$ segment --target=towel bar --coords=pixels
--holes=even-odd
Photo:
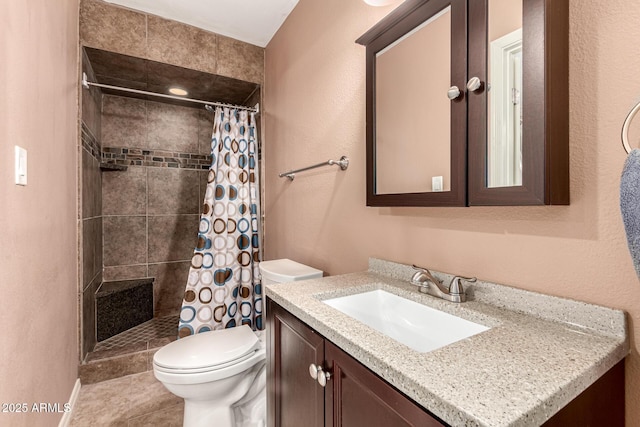
[[[622,143],[625,150],[628,155],[631,151],[631,147],[629,143],[628,136],[630,124],[640,109],[640,101],[632,109],[627,116],[624,122],[622,129]]]
[[[331,160],[310,166],[282,173],[279,174],[279,177],[286,177],[293,182],[295,175],[295,173],[312,169],[320,167],[327,165],[336,165],[340,166],[341,170],[346,170],[349,164],[349,160],[346,156],[342,156],[339,161]]]

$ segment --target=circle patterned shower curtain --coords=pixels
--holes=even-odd
[[[262,291],[259,279],[259,200],[255,116],[247,111],[218,107],[215,113],[212,142],[212,161],[209,171],[203,209],[199,225],[198,241],[193,255],[181,310],[178,334],[180,338],[200,332],[228,328],[246,324],[253,329],[263,329],[262,306]]]

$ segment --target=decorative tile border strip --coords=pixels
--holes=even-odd
[[[102,153],[102,161],[106,163],[111,163],[128,166],[133,165],[153,167],[167,167],[191,169],[205,170],[209,169],[211,162],[211,156],[201,154],[174,152],[162,150],[151,150],[132,148],[104,147]]]
[[[101,161],[101,153],[100,146],[96,137],[92,133],[86,124],[82,121],[81,128],[81,141],[82,145],[96,160]]]
[[[211,156],[201,154],[177,152],[164,150],[150,150],[134,148],[108,147],[104,147],[101,149],[98,141],[86,124],[82,121],[81,128],[81,142],[83,147],[99,162],[124,166],[137,165],[137,166],[182,168],[187,169],[208,170],[211,163]]]

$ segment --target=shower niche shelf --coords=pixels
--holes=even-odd
[[[103,282],[96,294],[96,315],[97,341],[99,342],[132,328],[153,318],[153,286],[154,278],[143,278],[143,279]]]
[[[126,165],[122,165],[113,163],[100,162],[100,170],[103,171],[126,171],[128,167]]]

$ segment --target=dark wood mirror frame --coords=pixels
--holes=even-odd
[[[569,53],[568,44],[569,0],[523,0],[523,96],[522,113],[523,117],[522,144],[523,173],[521,186],[487,188],[487,92],[469,94],[468,101],[469,205],[569,205],[569,75],[568,71]],[[486,1],[469,1],[469,16],[475,17],[469,21],[469,76],[481,75],[481,80],[486,81],[487,65],[487,12]]]
[[[521,186],[488,188],[486,184],[487,168],[487,101],[486,90],[469,94],[465,91],[463,99],[451,103],[451,191],[395,194],[375,194],[375,65],[376,53],[395,41],[448,5],[452,5],[452,84],[465,89],[468,77],[477,76],[485,83],[487,72],[487,0],[473,0],[468,2],[464,0],[407,0],[363,35],[356,42],[366,46],[366,150],[367,206],[450,206],[483,205],[569,205],[569,133],[568,30],[568,0],[523,0],[523,128],[522,132],[523,174]]]
[[[466,206],[466,107],[464,99],[451,103],[451,157],[450,172],[451,176],[450,191],[436,192],[376,194],[376,148],[375,144],[376,122],[375,118],[376,54],[451,4],[451,67],[452,79],[460,89],[466,85],[467,40],[466,25],[466,0],[407,0],[359,38],[356,42],[366,46],[366,144],[367,206]]]

